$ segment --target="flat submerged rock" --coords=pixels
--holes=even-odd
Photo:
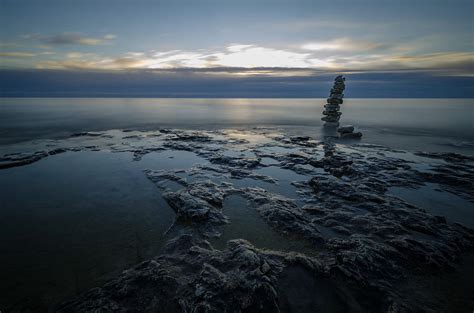
[[[144,173],[155,185],[176,215],[176,219],[165,234],[171,238],[161,254],[126,271],[102,287],[94,289],[56,307],[57,312],[366,312],[440,312],[454,310],[453,303],[440,298],[429,287],[421,292],[423,296],[411,294],[403,287],[415,278],[417,282],[458,270],[464,256],[474,250],[474,230],[451,218],[448,211],[435,215],[391,192],[395,187],[414,190],[435,184],[441,193],[461,198],[463,205],[474,203],[474,157],[449,153],[412,153],[375,145],[343,143],[331,136],[319,141],[303,136],[291,137],[276,129],[194,131],[167,129],[153,132],[127,131],[79,134],[70,139],[57,141],[40,152],[3,156],[2,161],[13,166],[26,165],[63,151],[103,150],[111,153],[132,152],[136,161],[148,165]],[[233,222],[238,217],[242,228],[265,224],[264,236],[275,237],[250,242],[245,238],[230,238],[228,234],[256,234],[225,227]],[[251,219],[260,219],[255,223],[244,223],[235,210],[226,209],[226,199],[245,201],[242,210],[252,210]],[[172,168],[173,162],[159,161],[147,156],[161,151],[171,159],[182,154],[180,168]],[[429,164],[421,168],[416,164],[419,157]],[[282,176],[285,171],[293,173],[286,179]],[[264,243],[281,240],[282,245]],[[459,305],[469,309],[470,302]]]

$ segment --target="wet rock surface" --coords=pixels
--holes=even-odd
[[[352,133],[354,130],[354,126],[350,125],[343,125],[345,126],[338,127],[337,132],[342,134],[347,133]]]
[[[360,132],[348,132],[344,133],[341,133],[341,138],[352,139],[358,139],[362,137],[362,133]]]
[[[465,255],[474,249],[474,230],[440,215],[435,215],[388,192],[391,187],[418,188],[428,183],[435,183],[441,191],[474,204],[474,157],[455,154],[413,153],[370,144],[345,144],[333,136],[318,140],[303,136],[289,136],[276,129],[196,131],[164,129],[153,132],[121,131],[81,134],[54,144],[40,152],[9,154],[2,157],[2,168],[25,165],[64,151],[101,150],[115,153],[132,152],[134,162],[139,162],[149,154],[170,151],[192,153],[202,161],[183,168],[149,168],[143,172],[155,185],[176,215],[176,219],[165,234],[171,239],[162,254],[124,272],[114,280],[57,307],[59,312],[337,312],[441,312],[452,309],[449,303],[441,307],[439,299],[429,296],[430,290],[424,291],[423,301],[417,301],[400,286],[414,277],[430,277],[456,270]],[[219,237],[226,226],[233,221],[224,214],[223,202],[229,195],[240,195],[276,233],[290,241],[305,242],[311,251],[270,251],[240,238],[228,242],[227,247],[221,250],[213,248],[207,239]]]
[[[377,291],[363,287],[357,291],[349,282],[338,282],[330,269],[318,260],[298,253],[282,253],[258,249],[245,240],[240,239],[229,241],[226,250],[214,250],[207,241],[201,241],[190,235],[183,235],[170,241],[164,254],[124,272],[121,276],[101,288],[93,289],[74,300],[63,304],[58,308],[58,312],[83,312],[92,310],[122,312],[170,312],[312,312],[320,311],[331,312],[362,312],[387,305],[376,298],[370,299]],[[358,298],[365,298],[361,305]]]
[[[350,125],[348,125],[344,126],[338,127],[337,132],[339,133],[340,137],[340,138],[351,139],[359,139],[362,137],[362,133],[360,132],[354,132],[354,126]]]

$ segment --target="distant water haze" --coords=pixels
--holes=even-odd
[[[0,144],[5,145],[34,139],[63,137],[75,132],[114,129],[154,129],[162,127],[195,129],[254,127],[288,127],[293,133],[309,135],[319,139],[326,134],[333,134],[331,130],[324,130],[320,119],[326,99],[201,99],[135,98],[1,98],[0,103]],[[353,124],[364,133],[363,142],[388,145],[393,147],[416,150],[459,151],[470,153],[474,152],[474,103],[472,99],[346,99],[341,107],[342,115],[341,124]]]

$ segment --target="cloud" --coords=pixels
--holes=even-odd
[[[18,43],[12,42],[0,42],[0,48],[4,48],[19,47],[20,45]]]
[[[391,62],[403,64],[413,67],[429,68],[438,69],[447,69],[455,67],[462,64],[462,67],[467,66],[466,70],[470,68],[471,72],[474,68],[474,57],[472,53],[460,52],[449,52],[445,53],[434,53],[419,55],[412,56],[408,55],[397,56],[392,58],[387,58],[386,63]]]
[[[354,40],[347,38],[338,38],[332,40],[326,41],[322,41],[310,42],[302,45],[301,47],[303,50],[318,51],[332,50],[339,51],[345,51],[349,52],[360,51],[368,51],[387,48],[390,46],[361,40]]]
[[[267,70],[284,72],[293,70],[305,75],[289,76],[254,76],[226,75],[225,72],[236,73],[255,70],[244,68],[218,68],[200,69],[181,68],[177,69],[140,69],[125,71],[28,70],[0,70],[0,96],[70,96],[159,97],[300,97],[313,97],[320,98],[326,96],[334,76],[333,72],[320,73],[310,69],[271,68]],[[346,73],[348,83],[347,96],[351,98],[360,97],[474,97],[473,77],[434,76],[427,72],[414,72],[384,73]]]
[[[49,36],[45,36],[37,34],[24,35],[23,37],[27,39],[34,39],[39,41],[47,45],[80,45],[93,46],[109,44],[113,40],[117,37],[111,34],[108,34],[102,37],[88,37],[84,36],[79,33],[71,33],[65,32],[63,33],[57,34]]]
[[[474,71],[474,59],[471,53],[461,52],[444,52],[442,53],[435,53],[411,55],[407,54],[381,54],[355,55],[347,57],[341,57],[332,59],[333,64],[338,64],[342,65],[340,69],[345,70],[368,71],[389,71],[412,70],[426,70],[446,75],[471,76]]]
[[[42,52],[38,53],[30,52],[21,52],[15,51],[13,52],[0,52],[0,57],[15,58],[28,58],[41,55],[47,55],[56,54],[53,52]]]
[[[240,52],[248,48],[255,47],[252,45],[245,45],[237,44],[233,44],[229,46],[228,45],[227,50],[232,53]]]
[[[231,45],[220,51],[209,51],[205,52],[197,51],[185,51],[177,50],[149,53],[131,52],[122,56],[114,57],[101,57],[90,54],[86,55],[72,52],[67,55],[67,59],[42,61],[37,64],[39,68],[69,69],[73,68],[115,70],[141,68],[158,69],[183,68],[237,67],[243,68],[266,67],[305,68],[313,65],[315,61],[309,58],[310,54],[278,49],[269,48],[253,45]]]
[[[23,52],[0,52],[0,57],[6,57],[19,58],[32,57],[36,55],[35,53]]]
[[[214,58],[210,63],[215,66],[230,66],[250,68],[253,67],[308,67],[311,65],[308,61],[309,54],[280,49],[275,49],[252,45],[233,45],[228,47],[226,52],[222,52],[211,54]]]
[[[298,69],[339,72],[370,71],[392,71],[429,70],[439,72],[445,71],[442,74],[471,75],[473,71],[473,59],[470,53],[460,52],[450,52],[412,55],[395,50],[373,51],[373,53],[361,53],[320,55],[318,51],[303,53],[291,50],[268,48],[255,45],[230,45],[220,51],[188,51],[176,50],[155,52],[132,52],[113,57],[104,57],[96,54],[73,52],[68,53],[64,59],[44,60],[37,63],[37,68],[50,69],[112,70],[151,69],[179,69],[186,68],[203,69],[224,68],[236,68],[240,70],[227,73],[234,75],[288,75]],[[271,71],[272,68],[283,69],[287,67],[288,71]]]

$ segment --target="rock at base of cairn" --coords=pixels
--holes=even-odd
[[[347,126],[342,126],[337,129],[337,132],[341,134],[348,133],[352,133],[354,130],[354,126],[350,125],[345,125]]]
[[[339,126],[339,121],[341,114],[340,110],[340,106],[343,102],[343,92],[345,88],[345,79],[341,74],[335,78],[334,84],[330,92],[330,95],[327,99],[327,103],[323,112],[324,117],[320,118],[325,122],[324,126],[330,126],[335,127]]]
[[[358,139],[362,137],[362,133],[360,132],[354,132],[354,126],[350,125],[345,125],[347,126],[342,126],[337,129],[337,131],[340,135],[340,138],[353,139]]]
[[[362,133],[360,132],[352,132],[354,133],[349,133],[341,134],[341,138],[350,139],[360,139],[362,137]]]

